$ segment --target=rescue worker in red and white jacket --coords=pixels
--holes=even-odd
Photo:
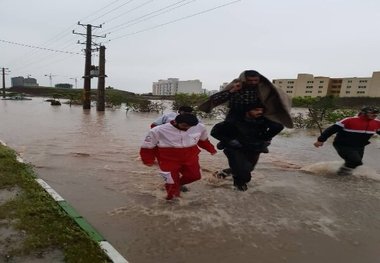
[[[160,175],[164,177],[166,183],[165,185],[167,193],[166,199],[169,200],[180,196],[180,190],[181,186],[191,183],[200,179],[201,177],[199,161],[199,156],[200,150],[198,146],[209,152],[213,155],[217,152],[215,148],[208,139],[207,131],[204,125],[200,123],[195,115],[191,114],[180,114],[172,122],[161,125],[155,127],[150,130],[143,143],[140,150],[140,155],[143,163],[148,166],[152,166],[157,158],[160,169]]]
[[[345,162],[343,166],[337,171],[338,175],[350,175],[355,168],[363,164],[362,161],[365,146],[369,144],[369,140],[375,133],[380,134],[380,120],[376,119],[379,110],[376,108],[371,106],[367,106],[362,108],[358,115],[358,116],[346,118],[325,129],[314,144],[315,147],[323,146],[323,143],[331,136],[336,133],[337,134],[334,140],[333,145],[339,155]]]

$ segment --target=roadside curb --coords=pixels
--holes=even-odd
[[[111,260],[114,263],[129,263],[108,241],[93,227],[60,195],[42,179],[36,177],[35,181],[52,197],[66,214],[75,221],[80,228],[88,234],[91,239],[98,243],[101,248]],[[17,161],[24,164],[24,160],[18,155],[16,155]],[[4,142],[0,140],[0,144],[7,146]]]

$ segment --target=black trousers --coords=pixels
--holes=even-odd
[[[240,149],[225,148],[224,153],[227,157],[229,165],[232,171],[234,179],[234,185],[243,185],[247,183],[251,180],[251,173],[254,169],[258,161],[261,152],[247,152]]]
[[[344,146],[333,143],[333,145],[336,150],[338,154],[345,162],[345,166],[351,168],[355,168],[363,164],[362,159],[363,159],[364,151],[365,146],[354,146],[356,147],[350,146]]]

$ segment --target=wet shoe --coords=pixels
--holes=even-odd
[[[354,169],[353,168],[345,167],[347,166],[342,166],[342,168],[341,166],[337,172],[337,175],[342,176],[347,176],[352,175],[352,173]]]
[[[269,150],[267,146],[264,146],[261,151],[263,153],[269,153]]]
[[[236,190],[241,191],[247,191],[248,189],[247,185],[246,184],[238,185],[236,184],[234,185]]]
[[[233,176],[233,174],[231,168],[228,168],[224,169],[220,171],[218,171],[213,174],[216,178],[220,179],[224,179],[229,176]]]
[[[180,187],[180,191],[183,192],[189,192],[190,190],[187,186],[183,185]]]

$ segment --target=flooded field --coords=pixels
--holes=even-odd
[[[295,263],[314,262],[377,263],[380,259],[380,186],[379,139],[374,140],[366,149],[364,160],[365,165],[359,168],[352,177],[338,177],[333,174],[342,162],[331,146],[331,140],[322,148],[316,149],[312,144],[318,136],[317,132],[287,130],[273,140],[269,154],[262,154],[247,192],[234,192],[231,179],[219,180],[211,176],[214,171],[228,166],[222,151],[213,157],[206,152],[201,153],[202,180],[190,185],[190,192],[184,194],[179,202],[169,203],[164,200],[165,193],[156,167],[147,167],[141,164],[138,153],[140,145],[152,121],[160,115],[129,112],[120,109],[97,113],[94,107],[91,111],[83,111],[82,107],[67,106],[53,107],[38,97],[30,101],[0,101],[0,139],[16,150],[28,162],[33,164],[37,173],[69,202],[131,263],[159,262],[172,263],[215,262],[221,263],[234,262],[288,262]],[[209,131],[217,121],[204,119]]]

